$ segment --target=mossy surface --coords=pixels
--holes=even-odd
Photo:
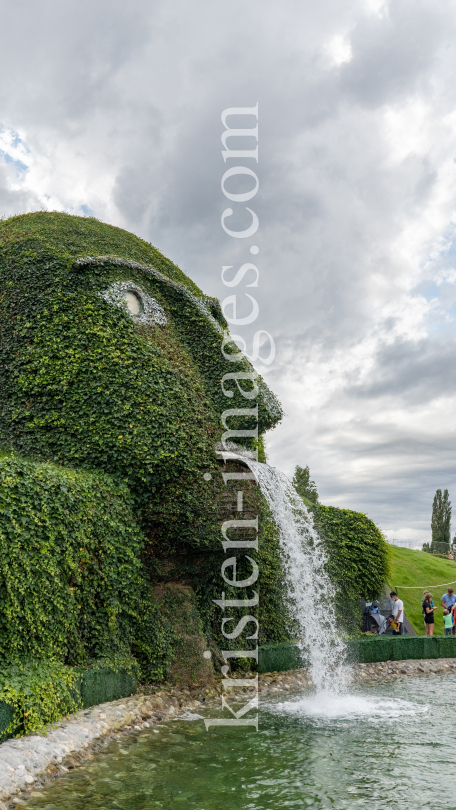
[[[26,661],[53,660],[73,666],[82,666],[105,659],[116,662],[136,659],[141,667],[142,677],[149,680],[165,677],[169,658],[171,632],[153,601],[141,561],[145,538],[134,518],[132,497],[125,485],[120,485],[103,473],[93,474],[60,467],[51,463],[26,461],[14,456],[0,459],[0,669]]]
[[[184,285],[197,296],[202,296],[200,289],[171,261],[150,244],[131,233],[117,227],[103,223],[94,218],[84,218],[57,212],[37,212],[32,214],[20,215],[0,222],[0,239],[3,244],[15,244],[39,254],[43,251],[55,251],[57,255],[64,253],[72,260],[86,256],[112,255],[122,257],[152,266],[169,278]]]
[[[146,677],[162,677],[170,662],[164,622],[159,617],[149,636],[157,655],[150,650],[133,611],[121,612],[126,582],[130,564],[138,581],[130,584],[140,595],[144,580],[151,585],[172,580],[195,590],[204,630],[214,645],[244,644],[243,638],[228,643],[220,633],[220,611],[213,602],[221,592],[220,566],[225,557],[221,544],[220,517],[237,517],[236,508],[228,504],[214,449],[224,430],[220,417],[227,408],[250,408],[251,415],[228,417],[229,429],[258,431],[258,436],[239,437],[239,443],[261,452],[263,433],[281,419],[280,405],[245,359],[231,359],[239,350],[227,339],[226,324],[217,301],[207,298],[176,266],[143,240],[93,219],[43,212],[0,222],[0,442],[6,461],[5,476],[11,465],[33,483],[44,469],[59,491],[58,516],[50,509],[45,544],[56,520],[62,537],[68,522],[63,557],[51,548],[55,592],[49,618],[33,626],[31,570],[38,590],[47,595],[49,574],[43,559],[36,563],[33,531],[23,532],[19,523],[11,530],[11,516],[4,512],[2,523],[11,559],[19,545],[25,568],[17,567],[15,582],[30,601],[21,642],[11,635],[5,647],[19,655],[38,654],[76,663],[120,648],[136,657]],[[276,535],[266,507],[255,488],[251,487],[251,508],[261,512],[258,560],[262,563],[258,587],[263,594],[260,611],[263,640],[283,640],[286,620],[281,607],[281,568]],[[114,574],[103,582],[98,599],[108,605],[120,605],[115,624],[95,626],[89,604],[69,610],[72,578],[89,593],[88,579],[76,576],[72,568],[81,564],[76,547],[84,549],[79,530],[71,524],[74,509],[82,521],[85,509],[96,527],[92,550]],[[106,291],[118,282],[131,284],[157,303],[166,316],[163,323],[146,325],[106,298]],[[118,532],[102,538],[99,529],[112,514],[113,494],[129,519]],[[41,491],[33,496],[33,484],[26,506],[27,521],[40,523],[43,506]],[[129,520],[132,558],[117,566]],[[244,398],[233,379],[223,377],[241,371],[243,390],[252,393],[252,399]],[[79,480],[84,498],[75,507]],[[2,586],[10,599],[12,591],[5,578]],[[25,603],[15,608],[19,622]],[[213,475],[210,484],[202,478],[207,471]],[[45,610],[37,596],[37,612]]]
[[[224,395],[220,384],[225,373],[254,371],[246,360],[230,361],[222,354],[224,320],[215,303],[188,290],[193,285],[174,281],[177,269],[150,247],[150,259],[156,259],[153,269],[130,263],[130,258],[146,252],[147,244],[129,234],[93,220],[57,214],[34,214],[0,223],[0,277],[2,282],[0,305],[0,443],[25,455],[103,471],[121,477],[145,505],[154,493],[183,477],[194,479],[190,485],[180,480],[180,493],[197,488],[196,479],[214,460],[214,444],[221,434],[221,413],[228,408],[243,408],[251,403],[241,395],[234,382],[226,384],[233,396]],[[146,327],[137,325],[127,312],[106,302],[101,295],[114,281],[133,281],[159,302],[169,319],[165,326]],[[281,418],[280,406],[261,380],[255,381],[261,389],[252,406],[252,416],[233,417],[229,427],[254,429],[258,418],[259,436]],[[109,255],[81,264],[77,261],[99,244]],[[155,270],[157,265],[169,271],[169,277]],[[245,381],[244,388],[253,391],[253,382]]]
[[[11,570],[4,569],[0,583],[0,626],[6,654],[24,658],[30,654],[76,664],[94,658],[134,656],[145,678],[160,678],[169,670],[172,639],[170,624],[153,603],[150,587],[171,582],[194,591],[202,628],[210,649],[244,649],[255,646],[252,623],[234,640],[222,636],[220,619],[230,617],[225,629],[231,632],[245,611],[240,607],[222,611],[213,600],[239,597],[239,589],[224,584],[220,570],[225,557],[221,543],[221,522],[239,517],[236,504],[236,482],[224,485],[214,450],[225,429],[259,432],[235,437],[237,442],[262,454],[262,435],[279,422],[283,413],[277,400],[229,338],[219,302],[205,296],[181,270],[153,247],[129,233],[89,218],[42,212],[0,221],[0,446],[4,455],[0,467],[0,496],[12,502],[0,516],[0,531]],[[277,533],[267,506],[257,487],[244,482],[244,517],[259,515],[259,550],[250,554],[260,566],[259,582],[242,594],[247,598],[259,591],[259,642],[285,642],[290,634],[283,602],[284,585]],[[337,582],[349,582],[346,599],[362,594],[381,574],[384,550],[369,522],[323,509],[319,521],[339,566],[334,573]],[[108,290],[128,283],[155,302],[165,316],[160,323],[145,324],[109,299]],[[379,568],[368,582],[360,569],[367,555]],[[90,606],[90,577],[95,578],[97,614]],[[241,557],[237,576],[251,574],[251,563]],[[226,409],[250,409],[246,413],[221,419]],[[146,601],[149,607],[143,627],[137,616]],[[254,539],[255,529],[237,530],[246,539]],[[362,532],[367,532],[369,551],[361,549]],[[71,602],[71,587],[81,594],[76,606]],[[22,498],[25,504],[23,525],[17,507]]]
[[[172,583],[167,583],[154,588],[154,596],[159,605],[163,616],[173,628],[173,637],[168,678],[174,684],[180,686],[201,684],[212,680],[214,675],[212,661],[203,655],[207,650],[207,641],[204,635],[198,606],[193,589],[184,585]]]

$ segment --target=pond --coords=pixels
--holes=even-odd
[[[388,810],[456,809],[456,775],[454,744],[456,712],[456,675],[403,679],[383,684],[364,685],[347,697],[323,697],[301,692],[261,701],[259,731],[238,727],[218,727],[206,731],[201,717],[189,716],[112,742],[84,766],[40,790],[27,803],[28,810],[150,810],[178,808],[197,810],[272,810],[279,808],[313,808],[320,810]]]

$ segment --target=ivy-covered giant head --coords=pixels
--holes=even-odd
[[[224,321],[218,302],[207,297],[173,264],[150,245],[123,230],[88,219],[57,213],[35,213],[0,222],[0,444],[28,457],[50,459],[67,466],[101,469],[125,480],[143,505],[160,492],[164,498],[175,480],[185,481],[188,490],[214,460],[214,447],[223,430],[219,416],[227,408],[258,407],[258,435],[281,419],[280,407],[261,380],[255,382],[261,389],[254,401],[243,398],[233,382],[233,396],[227,399],[220,384],[225,373],[253,371],[247,361],[229,362],[222,352]],[[242,416],[242,428],[255,428],[255,422]]]

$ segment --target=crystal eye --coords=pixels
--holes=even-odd
[[[99,294],[105,301],[122,309],[129,314],[137,325],[151,324],[165,325],[168,319],[163,309],[160,304],[132,281],[113,282],[109,287]]]
[[[141,298],[134,292],[129,290],[122,293],[129,311],[133,315],[139,315],[143,308]]]

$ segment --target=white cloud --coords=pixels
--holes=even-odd
[[[350,62],[353,57],[353,51],[348,36],[343,34],[337,34],[323,47],[328,60],[329,64],[338,67],[343,64]]]
[[[226,167],[221,157],[221,110],[230,106],[260,104],[260,191],[255,201],[260,219],[258,267],[260,272],[258,328],[266,329],[277,338],[277,360],[264,376],[281,397],[288,416],[268,440],[271,461],[291,473],[295,464],[309,464],[325,501],[366,511],[386,530],[399,538],[414,532],[425,538],[435,488],[448,486],[456,499],[456,439],[451,418],[456,405],[455,352],[456,252],[454,248],[456,163],[455,10],[450,0],[368,0],[324,0],[320,4],[290,0],[280,6],[270,0],[233,4],[147,0],[60,3],[49,0],[38,8],[29,2],[26,17],[13,4],[6,10],[0,34],[0,69],[15,79],[0,86],[3,127],[0,137],[0,207],[3,214],[41,208],[94,213],[97,217],[132,230],[157,245],[210,294],[223,298],[227,293],[220,280],[220,266],[246,260],[247,248],[224,235],[219,223],[224,204],[219,181]]]

